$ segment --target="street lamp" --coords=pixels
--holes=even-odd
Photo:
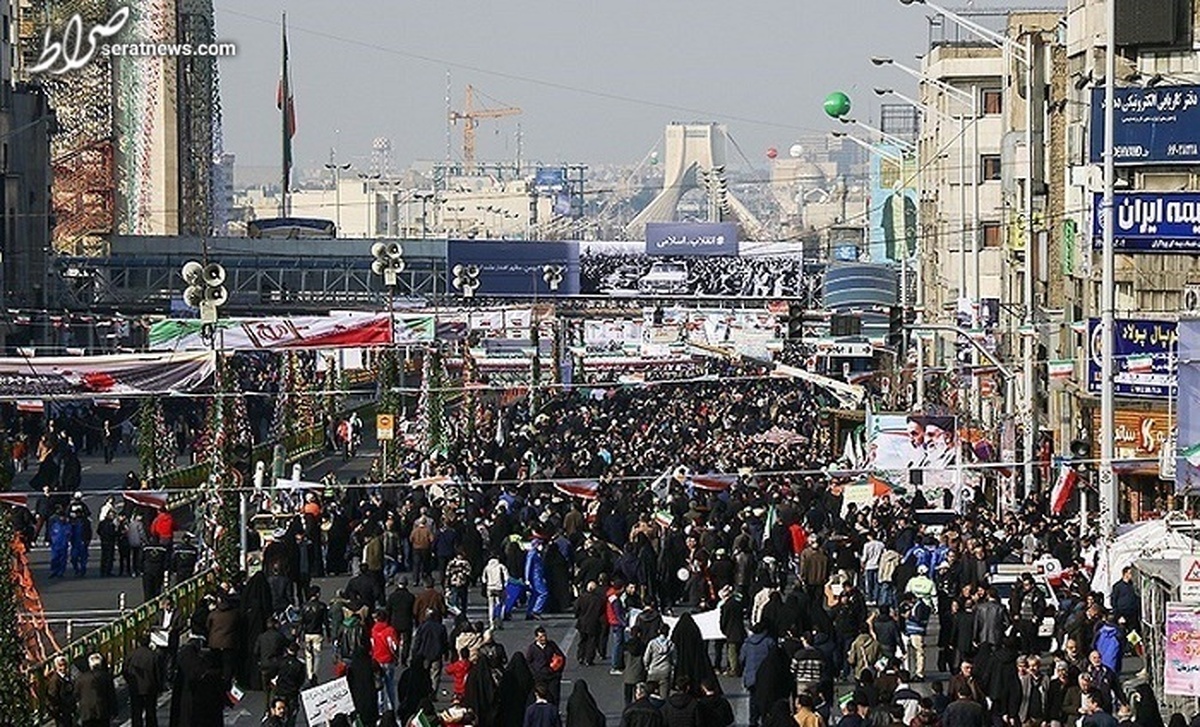
[[[904,5],[923,4],[1004,51],[1007,72],[1007,56],[1011,55],[1025,67],[1025,141],[1029,176],[1024,191],[1024,281],[1025,314],[1024,329],[1033,328],[1036,318],[1033,278],[1033,177],[1034,173],[1033,114],[1034,83],[1033,48],[1029,32],[1024,32],[1024,45],[927,0],[899,0]],[[1113,418],[1112,377],[1112,310],[1114,281],[1111,236],[1105,235],[1103,278],[1101,287],[1102,373],[1102,392],[1100,494],[1103,528],[1106,533],[1115,525],[1116,486],[1112,471],[1112,459],[1115,452]],[[1032,486],[1034,473],[1033,456],[1038,426],[1037,408],[1035,403],[1034,338],[1029,335],[1024,342],[1024,447],[1025,451],[1023,473],[1026,489]],[[1105,2],[1107,16],[1106,141],[1110,143],[1113,120],[1111,116],[1115,69],[1114,50],[1115,0]],[[1105,203],[1101,210],[1111,211],[1113,181],[1116,173],[1105,163]],[[1112,157],[1112,147],[1111,143],[1105,145],[1106,161]],[[877,65],[893,62],[887,58],[871,59]],[[1005,99],[1010,98],[1007,82],[1004,89]],[[1106,226],[1106,232],[1112,229],[1112,224]]]
[[[330,158],[330,162],[324,164],[324,168],[331,171],[335,195],[335,222],[339,236],[341,231],[340,213],[341,209],[340,194],[340,173],[351,168],[351,163],[339,164],[334,161],[334,153],[331,149]]]
[[[909,152],[915,151],[916,147],[912,143],[855,119],[843,116],[838,119],[841,123],[856,126],[878,136],[884,141],[888,142],[900,148],[904,151]]]
[[[428,203],[436,197],[436,191],[417,191],[413,193],[413,197],[421,202],[422,216],[421,215],[422,225],[421,238],[426,240],[428,231],[427,208]]]
[[[393,343],[392,363],[400,372],[400,388],[404,389],[404,365],[395,351],[396,343],[395,320],[395,297],[399,274],[405,269],[402,246],[397,242],[375,242],[371,248],[372,260],[371,269],[373,273],[381,276],[388,291],[389,334]],[[385,477],[390,474],[390,461],[388,457],[388,440],[383,438],[382,445],[383,468]],[[400,414],[404,414],[403,390],[401,394]],[[398,412],[392,411],[385,413],[394,414]],[[381,379],[391,378],[382,376]]]
[[[378,233],[378,221],[376,211],[377,200],[375,198],[375,187],[371,182],[379,180],[383,176],[379,173],[373,173],[369,174],[360,172],[356,176],[363,182],[364,194],[367,198],[366,220],[365,231],[366,236],[373,237]],[[386,226],[384,233],[386,236]]]

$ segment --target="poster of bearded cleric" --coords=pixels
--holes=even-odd
[[[900,492],[923,497],[931,508],[952,508],[961,498],[961,471],[959,467],[960,446],[956,417],[903,413],[871,413],[867,422],[867,455],[865,469],[885,479]]]
[[[583,294],[628,297],[643,295],[779,298],[811,298],[820,294],[821,275],[819,266],[805,265],[801,254],[759,254],[755,251],[742,249],[738,241],[736,223],[651,223],[646,225],[646,240],[623,242],[583,242],[580,249],[581,290]]]

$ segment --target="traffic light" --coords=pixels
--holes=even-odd
[[[903,349],[906,338],[905,331],[905,322],[904,309],[900,306],[892,306],[889,310],[889,321],[887,339],[887,346],[895,351],[899,352]]]
[[[803,339],[804,327],[804,306],[797,302],[792,302],[788,304],[787,321],[787,332],[786,339],[799,341]]]

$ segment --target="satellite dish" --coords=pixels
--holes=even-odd
[[[804,150],[802,145],[798,144],[793,144],[789,149],[789,156],[793,158],[798,158],[802,155]]]

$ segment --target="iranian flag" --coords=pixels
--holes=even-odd
[[[585,479],[572,479],[568,480],[554,481],[554,487],[561,492],[569,496],[578,497],[585,500],[594,500],[598,498],[599,488],[599,483],[597,480]]]
[[[137,505],[157,509],[166,509],[168,502],[168,494],[164,491],[136,490],[131,490],[122,492],[124,499]]]
[[[687,481],[690,486],[699,489],[718,492],[728,490],[738,479],[738,474],[694,474],[689,476]]]
[[[1070,360],[1063,360],[1059,361],[1050,361],[1048,364],[1048,375],[1051,380],[1067,380],[1073,377],[1074,369],[1074,362]]]
[[[282,29],[282,63],[281,74],[277,89],[277,108],[282,112],[282,132],[283,176],[285,183],[284,194],[288,191],[286,183],[289,179],[293,161],[292,152],[292,139],[295,135],[296,127],[295,109],[288,64],[289,59],[286,26],[286,14],[284,14]]]
[[[1153,370],[1153,357],[1150,355],[1136,355],[1127,358],[1127,370],[1131,373],[1151,373]]]
[[[1078,479],[1078,474],[1073,467],[1062,463],[1059,473],[1051,493],[1051,510],[1053,514],[1061,514],[1065,508],[1072,494]]]
[[[1189,464],[1195,467],[1200,467],[1200,443],[1198,443],[1180,450],[1179,455],[1180,456],[1186,459]]]
[[[29,508],[28,500],[29,498],[28,494],[24,493],[5,492],[0,494],[0,503],[10,505],[16,507],[20,507]]]

